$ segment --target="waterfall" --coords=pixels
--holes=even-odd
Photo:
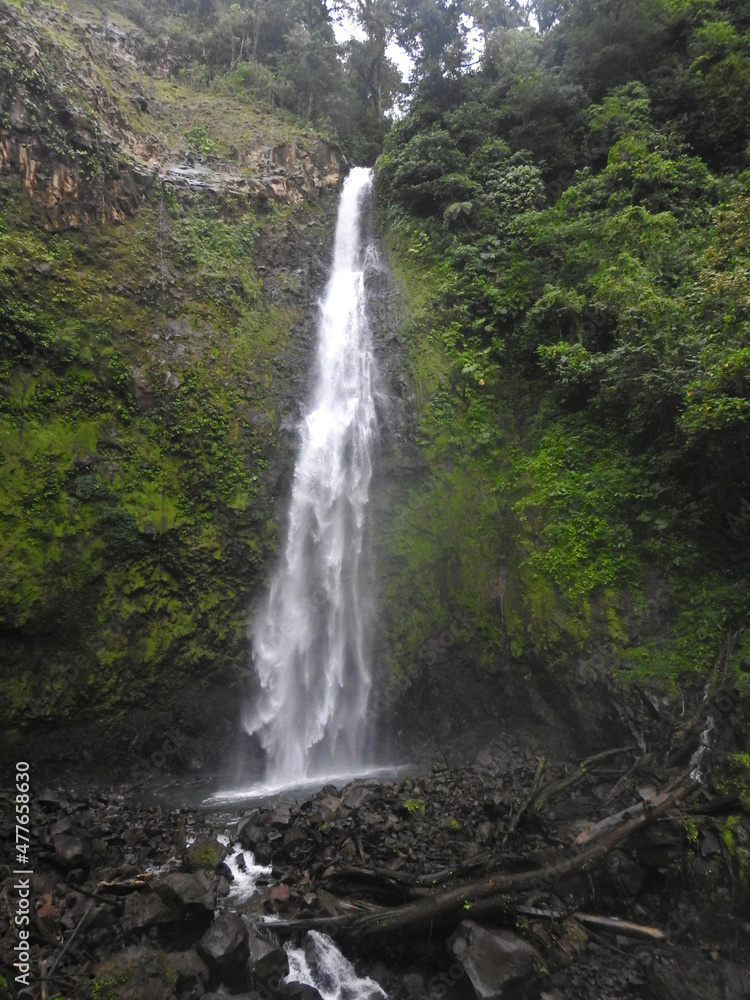
[[[371,384],[372,348],[366,313],[364,270],[374,251],[365,245],[361,235],[363,211],[372,183],[371,170],[355,167],[347,177],[341,194],[332,268],[320,315],[317,352],[317,374],[312,403],[303,424],[293,486],[286,543],[264,607],[251,627],[252,659],[261,691],[244,719],[247,732],[256,734],[267,752],[266,781],[272,786],[285,786],[337,770],[355,768],[362,760],[365,720],[371,683],[369,651],[371,596],[366,577],[365,521],[372,467],[375,409]]]

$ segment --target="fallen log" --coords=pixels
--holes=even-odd
[[[496,872],[432,894],[427,898],[412,901],[396,907],[377,909],[367,914],[297,920],[274,924],[274,933],[289,934],[315,929],[356,942],[399,935],[410,935],[438,924],[456,922],[468,916],[475,905],[490,900],[502,909],[512,909],[513,897],[541,886],[552,888],[565,877],[575,872],[588,870],[624,839],[665,813],[697,787],[697,782],[686,779],[655,798],[651,804],[641,803],[618,815],[622,818],[615,826],[598,824],[599,830],[590,832],[588,847],[540,869],[518,873]]]
[[[397,893],[406,898],[416,899],[432,893],[436,886],[449,882],[454,882],[492,861],[492,852],[487,851],[453,867],[426,874],[417,874],[373,866],[346,866],[327,872],[324,878],[325,884],[347,882],[353,884]]]
[[[623,823],[634,819],[639,816],[649,813],[669,799],[671,793],[669,789],[663,793],[650,796],[648,800],[634,804],[621,811],[593,824],[577,836],[573,842],[574,846],[582,847],[593,842],[606,835],[610,830],[614,830]]]

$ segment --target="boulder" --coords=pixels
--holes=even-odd
[[[225,859],[227,852],[226,848],[215,839],[211,838],[198,838],[187,848],[183,859],[185,867],[190,873],[202,869],[214,869],[219,867]]]
[[[280,985],[289,972],[289,962],[287,952],[279,946],[273,948],[257,960],[248,962],[248,973],[249,985],[252,990],[258,990],[259,984],[275,993],[279,990]]]
[[[152,926],[168,924],[174,922],[175,916],[173,912],[162,900],[158,895],[150,890],[134,892],[127,896],[125,900],[122,922],[123,930],[127,932],[145,929]]]
[[[154,885],[154,890],[164,902],[178,914],[188,917],[203,916],[210,919],[213,915],[215,904],[215,886],[210,873],[206,871],[199,871],[195,873],[177,873],[168,875],[158,880]]]
[[[278,995],[286,1000],[322,1000],[321,994],[312,986],[308,984],[297,982],[282,982],[278,990]]]
[[[537,951],[524,939],[508,931],[485,928],[469,920],[461,922],[456,932],[449,940],[449,949],[463,966],[474,988],[478,1000],[509,1000],[516,992],[521,980],[534,976],[542,967],[541,959]]]
[[[254,849],[265,842],[267,837],[267,832],[263,827],[250,823],[244,824],[238,834],[238,838],[241,845],[244,849]]]
[[[299,826],[293,826],[286,831],[283,838],[282,845],[285,850],[292,850],[298,845],[306,840],[306,834]]]
[[[278,950],[278,945],[272,944],[266,940],[251,932],[248,937],[248,947],[249,955],[248,960],[249,968],[251,969],[264,958],[271,953]]]
[[[151,950],[145,947],[134,946],[117,953],[96,966],[94,970],[94,981],[105,983],[116,983],[116,1000],[173,1000],[178,975],[165,952]]]
[[[282,804],[274,809],[271,825],[278,829],[286,828],[291,822],[291,812],[289,806]]]
[[[364,786],[354,786],[345,792],[342,802],[344,807],[348,809],[358,809],[373,796],[372,790]]]
[[[275,913],[285,910],[289,905],[291,898],[291,890],[289,886],[283,883],[279,883],[271,888],[267,894],[264,906],[267,911]]]
[[[52,837],[52,844],[55,854],[55,860],[65,869],[81,868],[88,869],[92,860],[92,851],[90,841],[86,838],[65,834]]]
[[[198,984],[205,988],[210,976],[209,968],[195,950],[170,953],[166,956],[177,973],[177,988],[189,988]]]
[[[200,954],[211,966],[222,971],[228,968],[237,966],[245,961],[248,951],[248,930],[242,919],[235,913],[225,912],[216,919],[204,934],[197,947]]]

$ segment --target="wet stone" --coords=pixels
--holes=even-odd
[[[478,1000],[506,1000],[510,997],[517,982],[533,975],[541,965],[541,961],[535,949],[524,939],[508,931],[487,929],[471,921],[463,921],[449,941],[450,950],[463,966],[474,988]]]
[[[201,955],[211,965],[220,969],[236,965],[244,961],[247,953],[248,930],[241,918],[235,913],[228,912],[220,915],[212,924],[204,934],[197,947]]]
[[[208,966],[194,949],[189,951],[169,953],[167,957],[177,972],[177,987],[184,987],[199,983],[205,986],[209,979],[210,971]]]
[[[154,890],[165,903],[177,912],[186,916],[201,915],[212,916],[215,902],[215,892],[213,882],[209,873],[204,871],[199,871],[194,874],[186,873],[177,873],[163,877],[154,884]]]
[[[173,912],[156,894],[149,890],[144,892],[138,891],[126,896],[122,925],[126,932],[145,929],[152,926],[168,924],[174,922],[175,916]]]

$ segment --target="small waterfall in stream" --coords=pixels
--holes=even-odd
[[[266,781],[271,789],[361,766],[366,715],[371,684],[369,648],[371,594],[366,578],[365,526],[375,429],[375,408],[371,384],[372,348],[366,313],[364,271],[374,251],[362,241],[362,216],[372,184],[371,170],[355,167],[344,182],[339,209],[333,263],[319,323],[316,382],[311,407],[303,423],[294,480],[285,547],[265,605],[252,627],[252,660],[260,685],[260,694],[244,718],[246,730],[257,735],[267,752]]]

